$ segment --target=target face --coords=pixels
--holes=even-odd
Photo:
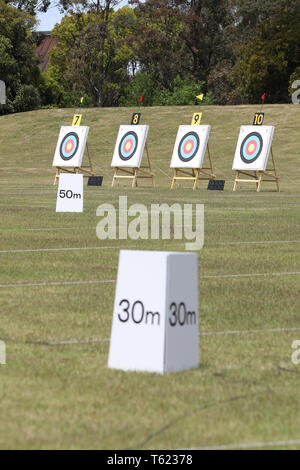
[[[116,167],[132,167],[139,168],[141,163],[148,132],[149,126],[145,125],[129,125],[125,126],[120,126],[118,136],[116,142],[114,153],[112,161],[111,166]]]
[[[206,149],[210,131],[210,126],[205,125],[193,126],[195,125],[187,126],[184,125],[179,127],[176,139],[170,168],[202,168]]]
[[[183,162],[187,162],[193,159],[197,153],[199,149],[200,141],[198,134],[195,132],[190,132],[183,136],[183,137],[180,142],[178,148],[178,155],[181,161]]]
[[[252,132],[247,136],[244,139],[241,145],[240,152],[241,158],[244,163],[248,164],[252,163],[256,160],[257,160],[261,153],[263,149],[263,140],[260,134],[256,132]]]
[[[274,126],[259,126],[259,130],[257,126],[242,126],[237,144],[233,167],[234,170],[249,170],[264,171],[266,168],[268,158],[272,142],[274,131]]]
[[[71,132],[66,135],[63,139],[60,146],[60,155],[62,159],[66,161],[69,160],[75,156],[78,149],[79,144],[79,140],[78,136],[75,132]]]
[[[120,141],[119,148],[119,155],[122,161],[127,161],[132,158],[137,150],[138,146],[138,137],[135,131],[129,131],[124,135]]]
[[[82,163],[83,156],[89,131],[89,127],[83,126],[63,126],[60,131],[53,162],[53,166],[66,167],[68,166],[73,167],[80,167]]]

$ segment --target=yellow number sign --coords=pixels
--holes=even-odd
[[[191,124],[192,125],[199,125],[201,122],[202,117],[202,113],[194,113],[193,118]]]
[[[141,116],[141,113],[133,113],[131,123],[131,125],[139,125],[140,120]]]
[[[82,117],[82,115],[80,114],[75,114],[73,118],[72,125],[73,126],[80,126],[81,121]]]
[[[264,120],[264,113],[255,113],[253,124],[254,125],[262,125]]]

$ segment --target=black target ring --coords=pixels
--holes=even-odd
[[[124,135],[120,141],[119,146],[119,156],[121,160],[126,161],[130,160],[133,157],[137,150],[138,146],[138,137],[135,131],[129,131]]]
[[[256,161],[260,156],[263,149],[263,140],[261,135],[257,132],[250,132],[244,139],[241,145],[240,150],[240,155],[243,162],[247,164],[250,164]]]
[[[188,162],[192,160],[198,152],[200,144],[200,140],[198,134],[195,132],[187,132],[182,138],[178,146],[178,155],[180,160],[184,162]]]
[[[78,150],[79,146],[79,138],[76,132],[70,132],[64,136],[60,145],[60,156],[64,161],[68,161],[72,159],[76,154]]]

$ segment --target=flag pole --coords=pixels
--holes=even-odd
[[[262,101],[260,111],[261,112],[265,101],[266,95],[265,91],[264,93],[261,97]]]
[[[139,96],[138,107],[140,113],[140,108],[143,98],[143,94],[141,94],[140,98]]]

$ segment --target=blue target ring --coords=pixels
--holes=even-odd
[[[200,140],[198,134],[194,132],[189,132],[183,136],[179,144],[178,149],[178,155],[181,161],[186,162],[187,162],[193,159],[197,153],[199,149],[200,144]]]
[[[133,131],[128,131],[122,138],[119,144],[119,156],[123,161],[127,161],[131,159],[134,155],[136,152],[138,145],[138,138],[137,134]]]
[[[67,161],[73,158],[77,152],[79,145],[79,139],[78,135],[74,132],[73,132],[66,134],[62,140],[60,147],[60,155],[63,160]]]
[[[245,137],[241,145],[240,150],[240,154],[241,158],[244,163],[248,164],[252,163],[258,159],[263,149],[263,140],[260,134],[256,132],[252,132]]]

